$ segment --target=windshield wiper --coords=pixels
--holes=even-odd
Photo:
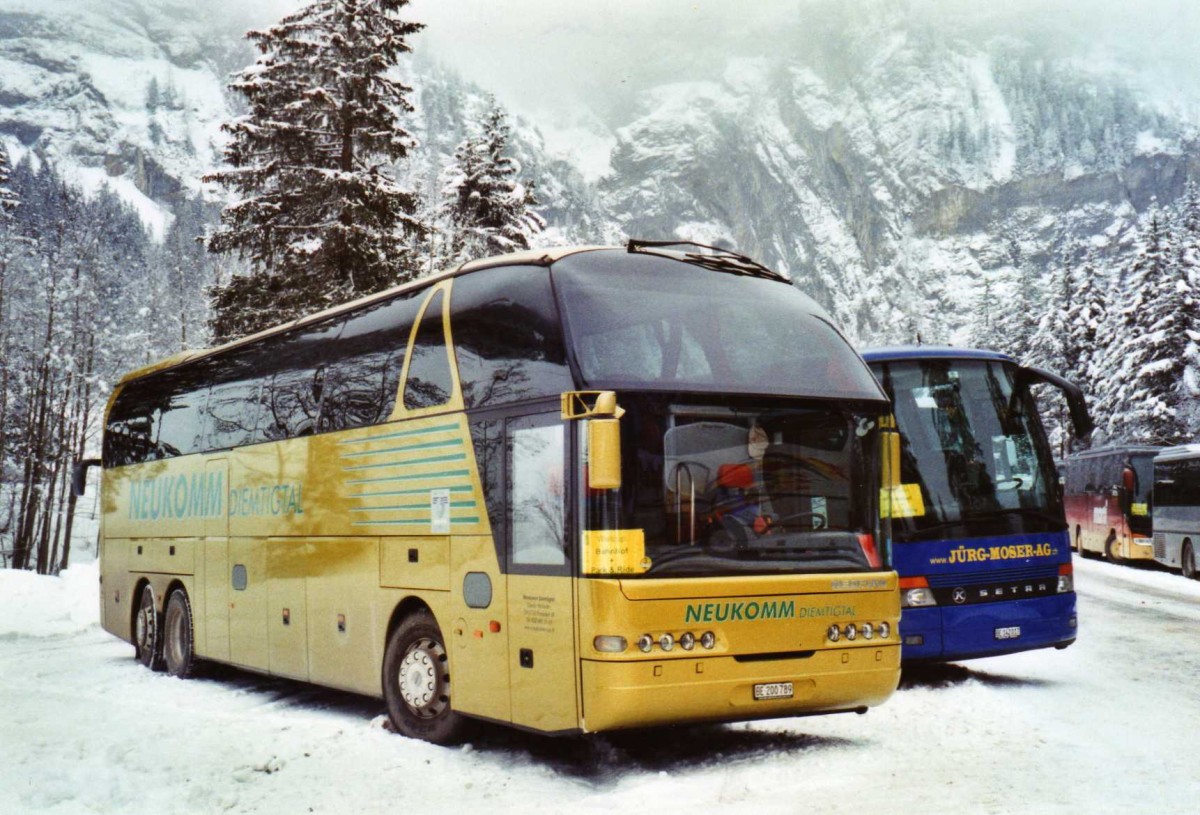
[[[791,285],[791,281],[781,274],[744,255],[719,247],[688,241],[645,241],[630,239],[627,244],[627,252],[649,254],[690,263],[710,270],[771,280]],[[688,246],[709,250],[716,254],[675,251],[654,251],[675,246]]]

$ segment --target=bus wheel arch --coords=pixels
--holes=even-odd
[[[1191,538],[1187,538],[1182,542],[1181,555],[1181,574],[1188,579],[1197,579],[1198,575],[1195,557],[1195,550]]]
[[[187,678],[194,674],[198,659],[195,655],[194,618],[189,596],[185,586],[179,581],[174,581],[167,591],[162,618],[162,655],[164,667],[169,674],[181,678]]]
[[[161,670],[163,666],[162,653],[162,616],[156,605],[153,587],[148,579],[141,578],[132,596],[138,599],[131,612],[131,640],[134,644],[136,658],[145,666],[153,670]]]
[[[400,734],[442,745],[460,744],[467,735],[467,720],[452,707],[449,659],[445,639],[432,612],[425,603],[416,598],[408,598],[398,606],[389,627],[381,677],[383,694],[393,728]]]

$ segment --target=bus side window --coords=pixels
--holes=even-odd
[[[320,428],[322,432],[366,426],[386,421],[394,409],[406,349],[412,326],[416,318],[422,292],[412,292],[381,303],[374,304],[349,316],[333,350],[321,413]]]
[[[206,430],[205,425],[205,413],[210,390],[209,366],[202,362],[167,371],[157,384],[166,390],[169,395],[166,405],[156,423],[156,457],[160,459],[200,452],[204,446]]]
[[[564,428],[557,418],[538,416],[509,420],[508,427],[510,565],[563,566],[567,561],[565,546],[565,527]]]
[[[514,266],[465,275],[455,280],[451,293],[451,327],[465,407],[469,409],[555,395],[574,388],[567,362],[560,320],[551,289],[548,269],[539,267]]]
[[[308,435],[316,432],[327,373],[326,362],[343,327],[344,319],[323,322],[268,339],[261,347],[261,353],[278,367],[273,378],[265,384],[262,399],[265,416],[257,422],[256,440],[278,440]]]
[[[449,401],[452,394],[453,384],[442,316],[444,299],[443,289],[433,293],[421,320],[413,346],[404,393],[404,406],[408,411],[439,406]]]

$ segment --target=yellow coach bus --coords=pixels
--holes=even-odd
[[[186,677],[201,659],[384,698],[396,731],[438,743],[459,742],[474,718],[557,735],[683,722],[724,721],[862,710],[889,697],[899,678],[898,593],[879,505],[892,440],[888,404],[868,369],[817,305],[777,275],[740,255],[695,247],[631,242],[628,247],[533,252],[484,260],[209,350],[187,353],[125,376],[108,405],[102,455],[102,622],[107,631],[132,643],[142,663]]]

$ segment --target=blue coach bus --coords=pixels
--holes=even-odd
[[[1048,647],[1065,648],[1075,641],[1077,621],[1069,536],[1052,452],[1038,414],[1031,385],[1048,384],[1065,395],[1077,437],[1090,433],[1091,423],[1081,391],[1066,380],[1043,370],[1022,366],[1010,357],[990,351],[926,346],[873,349],[862,354],[892,402],[900,438],[900,482],[886,503],[892,518],[894,565],[901,578],[902,614],[900,626],[903,662],[959,660]]]

